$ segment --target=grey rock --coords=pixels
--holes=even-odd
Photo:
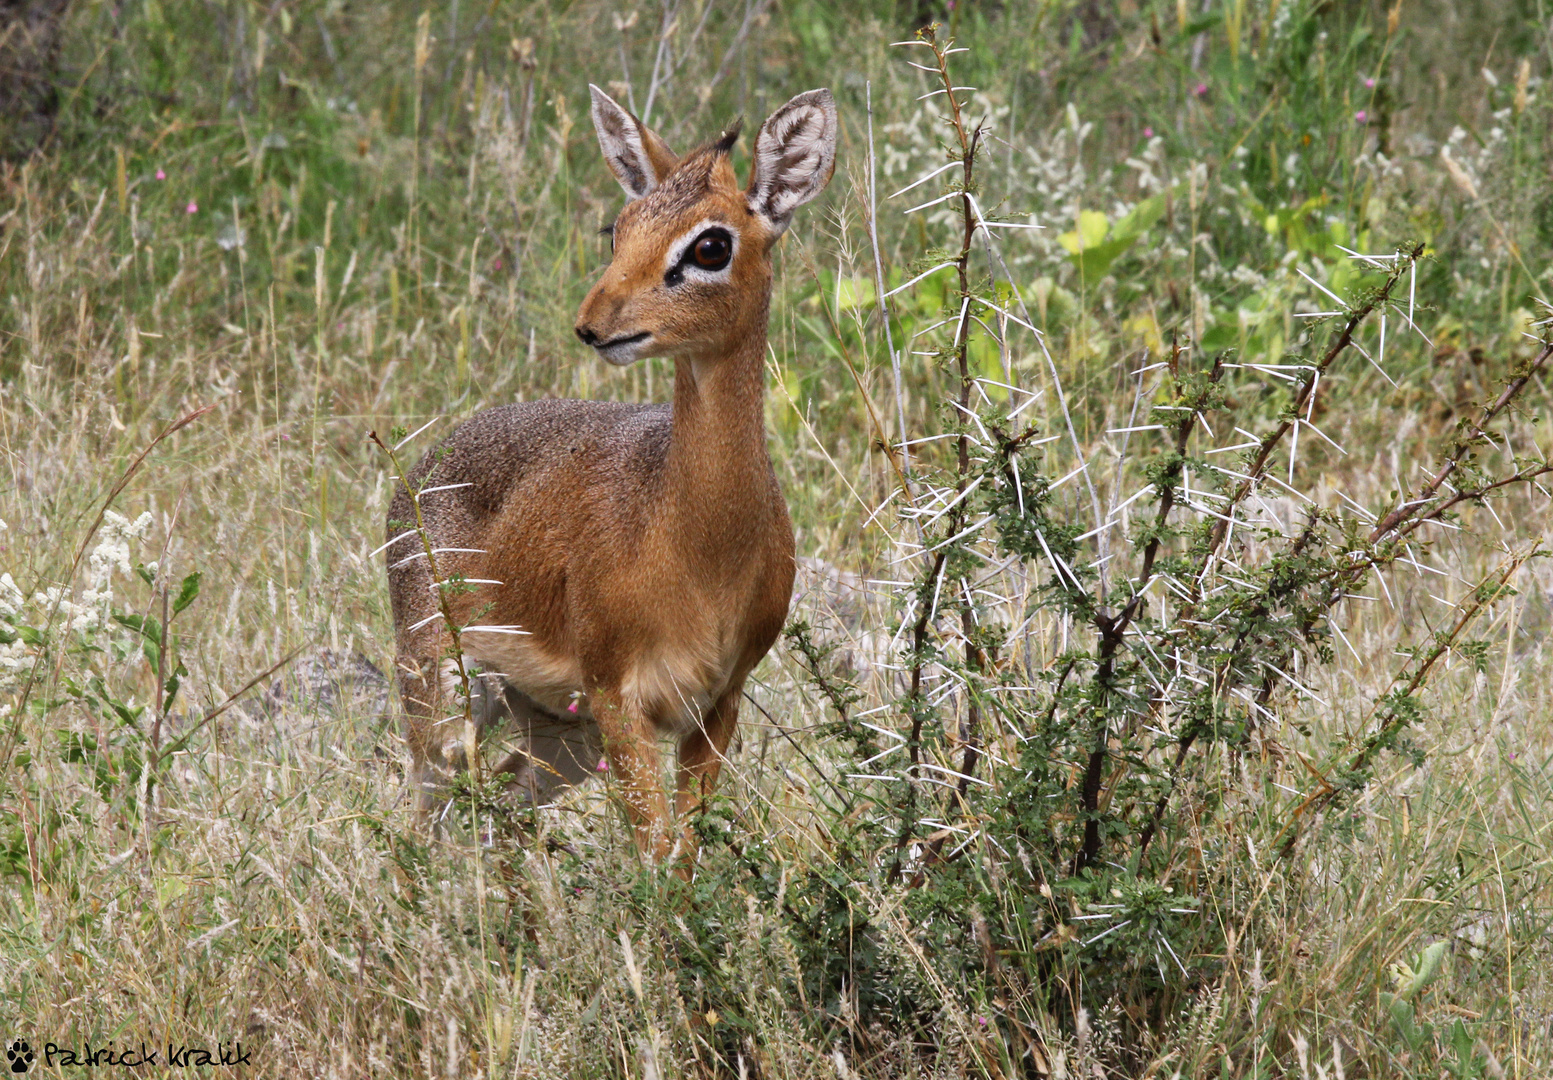
[[[255,719],[265,718],[275,722],[350,718],[378,720],[388,711],[390,689],[387,675],[360,652],[321,647],[301,654],[274,679],[250,712]]]

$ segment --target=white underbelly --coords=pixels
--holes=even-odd
[[[466,633],[463,639],[465,655],[482,673],[499,676],[542,708],[558,715],[577,715],[581,718],[591,718],[591,713],[585,711],[584,683],[580,666],[571,658],[553,654],[516,635],[499,635]]]
[[[678,734],[696,728],[730,682],[735,662],[734,650],[709,643],[710,647],[669,649],[661,648],[646,651],[631,663],[619,688],[627,712],[650,720],[661,729]],[[583,671],[573,657],[558,656],[516,635],[464,635],[465,656],[483,673],[500,675],[506,682],[545,710],[563,718],[574,716],[583,723],[594,718]]]

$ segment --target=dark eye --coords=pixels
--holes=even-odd
[[[696,266],[702,269],[712,271],[720,270],[727,266],[731,256],[731,245],[728,237],[720,232],[709,232],[696,239],[691,254],[692,260]]]

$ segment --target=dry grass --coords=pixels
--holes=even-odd
[[[480,408],[540,394],[661,400],[671,379],[658,360],[618,373],[574,345],[569,318],[608,249],[593,233],[618,201],[585,128],[585,83],[626,77],[643,105],[657,53],[658,8],[620,31],[606,8],[433,11],[428,59],[416,65],[414,18],[395,13],[231,6],[212,42],[182,41],[205,9],[169,3],[132,13],[80,5],[64,123],[46,150],[3,174],[0,308],[0,564],[28,598],[15,621],[52,629],[33,678],[9,666],[0,774],[0,1036],[65,1047],[241,1043],[263,1076],[1272,1076],[1515,1076],[1553,1074],[1550,833],[1553,565],[1532,559],[1473,632],[1484,648],[1442,664],[1413,737],[1425,760],[1385,757],[1375,780],[1283,860],[1274,841],[1329,748],[1352,736],[1403,658],[1516,543],[1547,543],[1548,496],[1533,488],[1467,514],[1425,560],[1344,607],[1333,663],[1307,670],[1260,754],[1217,749],[1184,804],[1222,800],[1195,843],[1226,854],[1203,911],[1222,939],[1163,1017],[1132,1017],[1101,1001],[1079,1016],[1058,997],[1027,1003],[1033,1051],[985,1026],[1001,991],[973,962],[955,972],[919,933],[909,897],[860,876],[847,895],[871,930],[866,963],[928,1007],[903,1023],[858,1015],[805,961],[802,882],[848,872],[848,834],[835,786],[851,766],[801,656],[780,645],[758,672],[720,810],[736,840],[690,896],[638,864],[602,782],[555,810],[507,821],[476,810],[438,842],[415,833],[403,802],[402,749],[370,675],[341,703],[294,690],[201,719],[293,652],[347,669],[357,652],[386,671],[392,638],[378,545],[392,481],[365,434],[443,417],[424,440]],[[1102,502],[1117,505],[1140,485],[1142,432],[1120,470],[1117,429],[1132,425],[1139,356],[1179,333],[1278,358],[1317,299],[1293,264],[1345,288],[1333,243],[1429,242],[1419,297],[1433,348],[1392,328],[1387,380],[1359,360],[1337,373],[1319,424],[1347,453],[1301,443],[1310,498],[1384,508],[1530,345],[1519,336],[1544,274],[1546,44],[1506,11],[1488,85],[1449,4],[1387,26],[1386,11],[1315,15],[1323,75],[1278,68],[1273,23],[1309,14],[1288,2],[1227,4],[1217,22],[1179,36],[1174,4],[1101,19],[1063,5],[961,12],[965,73],[997,128],[983,166],[985,203],[1035,215],[1047,232],[1007,238],[1011,270],[1045,329]],[[908,522],[878,508],[896,486],[873,425],[898,440],[894,381],[872,297],[863,76],[872,81],[881,198],[938,162],[925,86],[885,45],[910,31],[904,12],[684,3],[669,40],[692,60],[658,89],[654,112],[678,144],[812,83],[836,86],[847,132],[828,199],[786,239],[779,257],[767,423],[807,564],[799,606],[874,707],[900,694],[888,645],[901,609],[881,579]],[[145,747],[105,702],[156,708],[156,668],[121,622],[63,630],[73,611],[34,593],[110,588],[118,610],[161,618],[160,588],[200,571],[200,596],[173,624],[188,673],[159,741],[187,739],[146,788]],[[1168,189],[1172,208],[1100,281],[1086,280],[1057,237]],[[156,445],[111,508],[153,518],[130,558],[156,564],[155,587],[90,555],[115,531],[91,528],[110,490],[170,422],[208,404],[214,409]],[[885,270],[897,284],[924,268],[943,228],[883,209],[877,223]],[[913,438],[943,430],[948,377],[908,356],[900,412]],[[1506,429],[1515,453],[1546,458],[1548,382],[1537,379]],[[1436,942],[1448,943],[1440,971],[1413,999],[1416,1038],[1384,1005]],[[1078,631],[1045,614],[1022,637],[1030,673],[1048,669]],[[971,361],[1049,389],[1045,361],[1030,342]],[[1233,389],[1240,417],[1270,422],[1278,381],[1244,376]],[[903,293],[897,335],[932,322],[942,294]],[[1386,114],[1387,162],[1355,109]],[[743,855],[778,878],[746,889],[735,874]],[[1081,521],[1090,510],[1071,483],[1057,505]],[[1269,490],[1269,512],[1292,522],[1297,501]],[[1050,393],[1030,414],[1061,431]],[[1436,98],[1433,72],[1472,88]]]

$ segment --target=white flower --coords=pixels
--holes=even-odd
[[[0,645],[0,689],[11,689],[18,685],[22,676],[31,670],[36,661],[36,657],[23,642],[19,640],[6,645]]]
[[[34,594],[33,602],[36,607],[46,612],[57,611],[62,618],[62,627],[67,631],[90,629],[103,623],[103,613],[98,610],[98,605],[104,601],[109,594],[88,591],[82,595],[86,603],[78,604],[66,598],[64,591],[56,586],[51,586]]]
[[[111,596],[112,572],[117,569],[127,577],[132,571],[130,542],[144,537],[153,523],[153,516],[148,510],[133,521],[109,509],[105,514],[99,533],[100,539],[88,558],[87,585],[82,597],[89,606],[106,608]]]
[[[1242,265],[1237,265],[1230,272],[1230,279],[1237,284],[1248,286],[1254,289],[1260,289],[1266,285],[1266,278],[1250,267]]]
[[[0,615],[13,616],[20,614],[26,602],[25,596],[14,581],[10,572],[0,575]]]

